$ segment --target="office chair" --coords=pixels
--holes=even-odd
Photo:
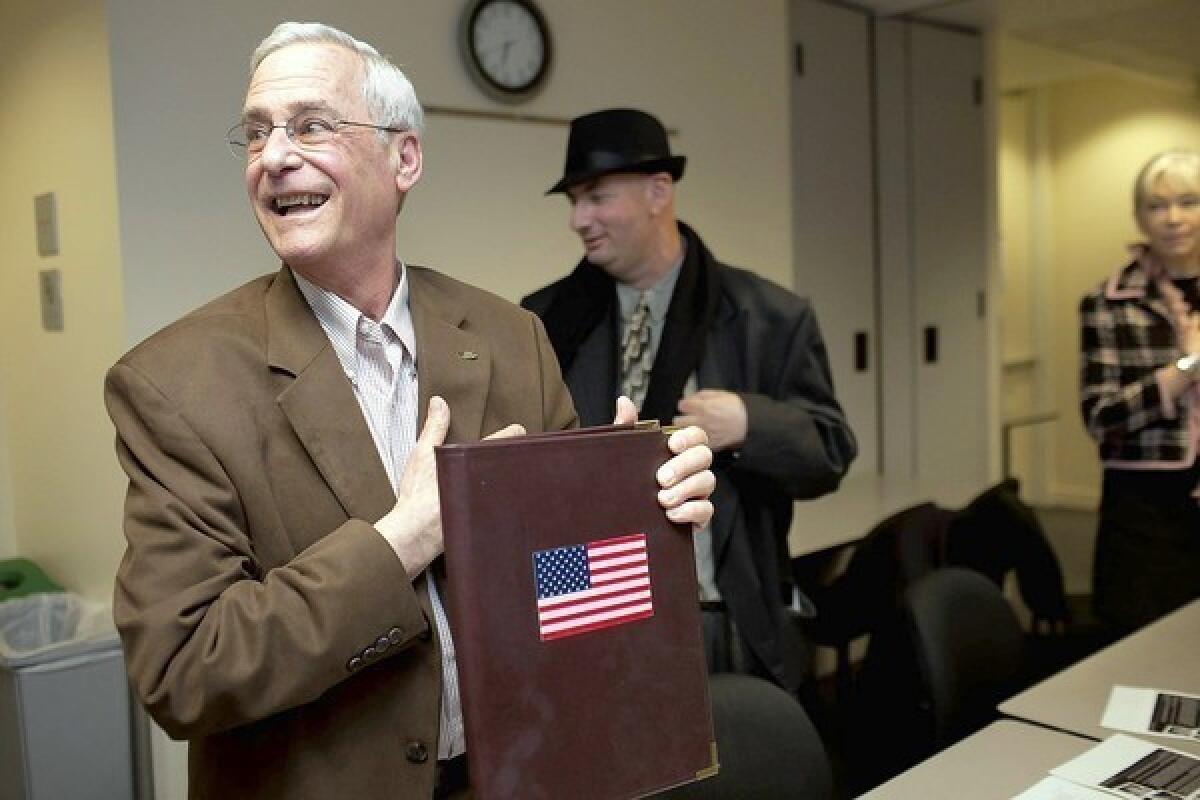
[[[716,776],[676,788],[657,796],[674,800],[760,800],[833,800],[832,770],[824,747],[815,728],[800,704],[784,690],[766,680],[738,674],[715,674],[710,677],[710,692],[720,768]]]
[[[816,607],[816,617],[805,622],[804,628],[815,644],[835,648],[837,692],[840,703],[849,703],[852,688],[852,673],[850,661],[850,643],[868,633],[895,609],[904,591],[917,579],[941,565],[943,559],[942,546],[954,512],[930,503],[921,503],[896,512],[876,525],[856,546],[844,570],[827,585],[807,588]],[[799,567],[794,559],[793,572]]]
[[[858,732],[854,746],[858,768],[854,771],[872,785],[893,776],[995,719],[995,706],[1015,688],[1022,674],[1024,639],[1022,628],[1007,600],[990,580],[974,570],[950,567],[935,570],[915,581],[903,594],[898,608],[872,634],[858,684],[854,729]]]
[[[817,608],[817,616],[804,626],[816,644],[835,648],[837,656],[837,683],[839,700],[845,702],[853,690],[848,646],[892,612],[904,591],[917,579],[939,567],[956,566],[969,568],[986,576],[1002,589],[1008,572],[1015,572],[1022,600],[1032,613],[1032,629],[1042,662],[1057,663],[1070,622],[1061,568],[1036,516],[1019,498],[1019,483],[1011,478],[984,490],[963,509],[951,510],[927,502],[901,510],[881,522],[860,541],[843,572],[827,585],[809,589]]]
[[[944,552],[946,565],[969,567],[986,575],[1001,589],[1008,571],[1014,571],[1022,600],[1032,613],[1034,632],[1064,632],[1070,620],[1060,565],[1035,514],[1019,497],[1019,482],[1010,478],[982,492],[952,518],[947,531]]]

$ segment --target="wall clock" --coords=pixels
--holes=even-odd
[[[461,35],[461,43],[468,70],[479,85],[489,96],[504,102],[519,102],[532,96],[543,84],[550,67],[552,51],[549,29],[543,16],[532,0],[473,0],[464,13]]]

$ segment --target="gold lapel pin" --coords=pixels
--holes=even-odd
[[[464,360],[476,360],[479,358],[479,354],[476,351],[465,350],[458,353],[459,357]]]

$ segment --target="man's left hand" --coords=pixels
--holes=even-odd
[[[708,499],[715,487],[715,475],[708,469],[712,462],[712,450],[707,446],[708,438],[704,430],[695,425],[673,432],[668,439],[668,447],[675,455],[660,467],[656,474],[661,489],[657,495],[670,520],[677,523],[690,523],[697,532],[708,524],[713,514],[713,505]],[[632,402],[622,395],[617,402],[614,424],[627,424],[637,421],[637,411]]]
[[[704,389],[681,399],[677,406],[681,414],[674,418],[673,423],[678,426],[697,425],[707,432],[712,450],[719,451],[738,448],[744,443],[747,429],[747,414],[744,402],[740,396],[730,391],[711,389]]]

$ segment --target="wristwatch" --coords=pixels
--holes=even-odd
[[[1200,375],[1200,353],[1189,353],[1179,358],[1175,363],[1176,368],[1185,375],[1194,380]]]

